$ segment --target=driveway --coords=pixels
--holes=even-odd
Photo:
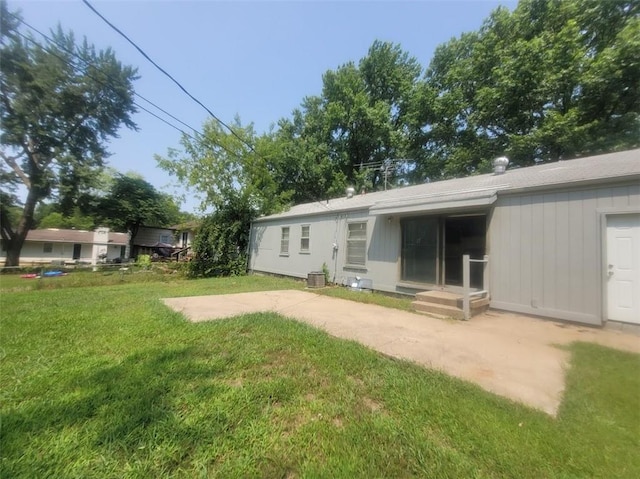
[[[195,322],[231,317],[247,313],[273,311],[322,329],[334,336],[356,341],[387,355],[411,361],[475,383],[488,391],[523,403],[552,415],[556,415],[564,390],[564,372],[569,366],[570,354],[556,346],[578,341],[587,341],[640,354],[640,337],[631,333],[597,329],[538,319],[504,312],[490,311],[467,322],[437,319],[425,315],[354,302],[296,290],[262,292],[163,299],[165,304]]]

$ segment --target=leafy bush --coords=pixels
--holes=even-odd
[[[249,243],[249,238],[251,221],[256,215],[255,209],[248,198],[238,196],[229,199],[217,208],[215,213],[204,219],[196,233],[194,241],[192,245],[193,257],[188,264],[188,276],[193,277],[228,276],[245,275],[247,267],[247,250]]]
[[[138,255],[138,256],[136,260],[136,265],[144,269],[148,269],[150,268],[152,263],[151,260],[151,256],[146,254]]]

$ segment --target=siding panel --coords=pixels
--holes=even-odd
[[[512,195],[500,197],[495,207],[489,237],[491,242],[492,260],[492,305],[506,309],[601,325],[602,317],[602,301],[601,238],[600,211],[610,208],[634,208],[640,211],[640,185],[627,183],[611,187],[604,186],[546,193]]]

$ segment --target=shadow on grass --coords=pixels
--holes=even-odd
[[[203,440],[202,431],[194,431],[181,420],[179,401],[191,393],[209,401],[218,394],[225,394],[225,383],[213,381],[225,370],[225,360],[199,357],[196,347],[188,346],[167,351],[151,350],[130,356],[118,364],[97,369],[92,365],[58,385],[50,398],[32,398],[32,405],[22,405],[20,410],[6,411],[2,416],[0,438],[4,459],[30,456],[14,463],[37,470],[55,470],[65,461],[73,460],[67,455],[76,448],[96,454],[95,448],[119,451],[126,455],[134,453],[160,436],[180,442]],[[232,427],[224,414],[217,414],[216,418],[207,417],[207,436],[220,434]],[[38,444],[51,445],[52,437],[55,445],[69,440],[76,443],[70,450],[66,443],[66,457],[56,457],[56,451],[38,449]],[[82,451],[76,450],[75,454],[82,455]]]

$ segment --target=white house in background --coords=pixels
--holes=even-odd
[[[107,260],[128,257],[128,234],[111,232],[108,228],[98,228],[94,231],[48,228],[50,229],[38,229],[29,231],[22,249],[20,260],[20,265],[28,265],[36,263],[47,264],[54,262],[60,262],[66,264],[74,264],[81,263],[94,264]],[[3,244],[0,260],[4,260],[6,252]]]
[[[640,149],[521,168],[511,168],[506,171],[430,183],[294,206],[289,211],[256,219],[251,227],[249,270],[303,278],[326,265],[334,282],[345,284],[355,277],[369,280],[373,289],[395,293],[414,294],[430,290],[459,293],[463,282],[463,254],[475,259],[488,258],[488,271],[483,272],[481,263],[471,263],[470,286],[489,293],[490,307],[511,311],[598,325],[610,320],[640,324]]]

